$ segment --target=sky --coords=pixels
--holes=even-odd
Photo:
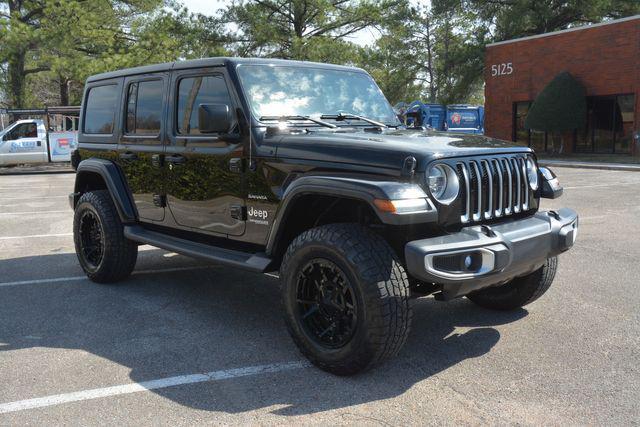
[[[207,15],[213,15],[219,9],[223,8],[230,3],[230,0],[180,0],[191,12],[204,14]],[[354,42],[363,46],[370,44],[378,38],[377,34],[373,30],[366,29],[352,35],[354,36],[349,38]]]
[[[227,4],[231,2],[227,0],[182,0],[182,3],[191,11],[197,13],[201,13],[207,15],[211,15],[215,13],[218,9],[223,8]]]

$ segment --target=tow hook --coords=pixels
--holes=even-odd
[[[560,220],[560,215],[554,210],[549,210],[548,213],[549,216],[551,216],[557,220]]]
[[[495,233],[490,226],[486,225],[481,225],[481,231],[488,237],[496,237],[496,235]]]

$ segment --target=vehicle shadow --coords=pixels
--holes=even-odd
[[[82,281],[0,287],[0,357],[6,362],[0,366],[0,377],[7,378],[7,384],[18,375],[7,351],[30,348],[79,349],[129,368],[131,380],[138,382],[172,376],[300,360],[300,356],[286,332],[281,315],[277,280],[268,277],[216,266],[209,268],[151,274],[138,274],[117,285],[100,285]],[[313,367],[241,378],[158,389],[151,391],[185,406],[202,410],[238,413],[276,406],[271,412],[281,415],[301,415],[366,403],[399,396],[416,384],[465,360],[485,355],[499,340],[500,334],[493,326],[510,323],[527,315],[525,309],[507,313],[489,312],[476,307],[465,299],[442,303],[428,297],[413,301],[414,315],[413,329],[400,356],[370,372],[347,378],[332,376]],[[15,271],[30,265],[58,265],[76,268],[75,253],[0,260],[0,268]],[[166,258],[163,250],[145,252],[141,267],[160,269],[175,265],[202,265],[180,256]],[[85,361],[79,361],[74,374],[82,376]]]

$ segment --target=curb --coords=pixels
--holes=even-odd
[[[610,170],[613,171],[625,171],[640,172],[640,165],[612,164],[599,163],[583,162],[572,162],[547,160],[539,160],[539,164],[543,166],[548,166],[572,168],[585,169]]]
[[[12,168],[4,170],[0,167],[0,176],[32,175],[53,174],[66,174],[75,173],[76,171],[70,167],[69,168],[47,169],[25,168]]]

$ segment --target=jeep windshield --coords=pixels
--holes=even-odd
[[[385,125],[396,126],[400,124],[392,108],[372,78],[364,72],[324,68],[241,64],[237,69],[242,86],[254,115],[262,120],[280,117],[307,117],[317,119],[332,120],[339,125],[344,123],[350,126],[370,126],[372,120]],[[318,123],[310,120],[309,125]]]

